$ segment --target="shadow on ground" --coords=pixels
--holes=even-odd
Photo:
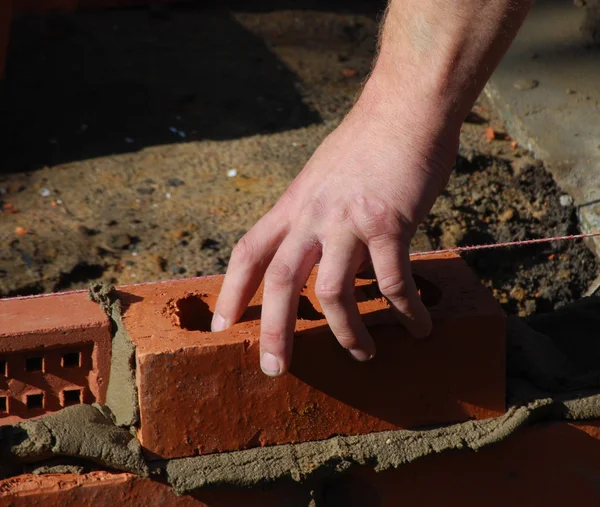
[[[82,11],[72,14],[49,13],[20,17],[13,22],[6,79],[0,86],[0,134],[3,140],[1,170],[7,172],[27,171],[50,165],[139,150],[143,147],[202,139],[227,139],[298,128],[320,121],[320,116],[303,102],[297,78],[262,41],[237,23],[230,12],[183,4],[164,9],[137,9]]]

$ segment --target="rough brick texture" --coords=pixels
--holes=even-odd
[[[111,339],[110,321],[97,304],[88,300],[85,293],[63,295],[59,294],[29,298],[0,300],[0,413],[0,426],[61,409],[65,406],[80,403],[104,402],[110,369]]]
[[[298,485],[289,485],[268,491],[257,490],[253,491],[208,491],[186,496],[176,496],[169,486],[149,479],[143,479],[131,474],[99,471],[81,475],[69,474],[32,475],[27,474],[0,481],[0,507],[14,507],[38,505],[48,507],[83,506],[106,507],[124,506],[131,507],[173,506],[180,507],[308,507],[307,493]]]
[[[400,468],[379,473],[367,468],[355,469],[344,475],[312,482],[304,486],[280,482],[265,489],[239,490],[228,488],[201,490],[191,496],[175,496],[168,486],[132,475],[95,472],[79,476],[71,474],[55,474],[46,476],[24,475],[0,481],[0,506],[18,507],[36,505],[47,507],[71,505],[93,505],[97,507],[129,506],[138,507],[171,505],[186,507],[391,507],[450,506],[473,507],[526,507],[537,506],[552,507],[600,505],[600,490],[597,485],[600,474],[600,420],[584,424],[555,423],[524,428],[503,442],[477,452],[461,451],[427,457]]]
[[[261,289],[240,323],[224,333],[208,333],[214,305],[222,280],[221,276],[128,287],[119,292],[125,307],[124,323],[136,347],[141,426],[137,435],[151,455],[170,458],[284,443],[323,439],[336,434],[358,434],[388,429],[409,428],[499,416],[504,410],[505,388],[505,317],[496,301],[458,256],[438,255],[413,260],[413,269],[435,323],[431,338],[420,341],[410,338],[397,323],[372,279],[358,279],[356,291],[360,309],[379,348],[375,359],[367,363],[356,363],[337,343],[326,324],[314,292],[315,272],[311,276],[300,302],[291,374],[275,379],[263,375],[258,366]]]

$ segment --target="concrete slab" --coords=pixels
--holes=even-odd
[[[534,153],[537,158],[543,160],[563,190],[573,197],[577,206],[582,229],[586,232],[600,232],[600,48],[586,47],[586,39],[581,30],[586,11],[567,0],[538,0],[512,46],[486,87],[486,93],[505,121],[511,136]],[[600,238],[595,238],[592,246],[600,255]]]

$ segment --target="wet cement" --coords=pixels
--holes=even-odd
[[[79,457],[113,469],[129,471],[142,475],[155,474],[164,476],[177,494],[186,494],[205,487],[255,487],[282,480],[305,482],[342,473],[356,465],[368,466],[378,471],[396,468],[427,456],[455,450],[477,451],[501,442],[526,425],[564,420],[600,419],[600,298],[591,296],[551,314],[525,320],[516,318],[509,319],[507,343],[508,410],[502,417],[483,421],[472,421],[433,429],[391,431],[355,436],[340,436],[326,440],[261,448],[166,461],[144,462],[139,444],[128,430],[118,427],[109,412],[96,406],[76,406],[40,419],[4,428],[0,442],[0,463],[14,466],[3,470],[4,476],[17,473],[18,464],[40,462],[55,456]]]
[[[76,405],[39,419],[27,421],[10,426],[3,427],[0,439],[0,455],[4,474],[20,473],[24,464],[44,461],[58,456],[71,457],[87,460],[109,468],[138,474],[144,476],[148,476],[148,467],[143,458],[140,444],[130,432],[115,425],[112,415],[106,408],[96,405]]]
[[[107,391],[106,404],[112,413],[118,426],[135,426],[139,420],[138,395],[135,374],[135,346],[131,340],[122,320],[122,310],[121,303],[113,286],[101,283],[93,283],[89,289],[89,298],[100,305],[111,320],[113,328],[113,335],[110,379]]]

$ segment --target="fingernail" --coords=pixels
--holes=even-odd
[[[371,354],[361,349],[349,349],[348,351],[353,358],[358,361],[363,362],[371,360],[374,356],[374,354]]]
[[[268,352],[263,352],[261,356],[261,368],[264,373],[270,376],[275,376],[280,374],[281,370],[280,362],[276,356]]]
[[[219,332],[225,330],[227,327],[225,319],[219,314],[218,313],[214,313],[211,325],[211,331],[214,332]]]

